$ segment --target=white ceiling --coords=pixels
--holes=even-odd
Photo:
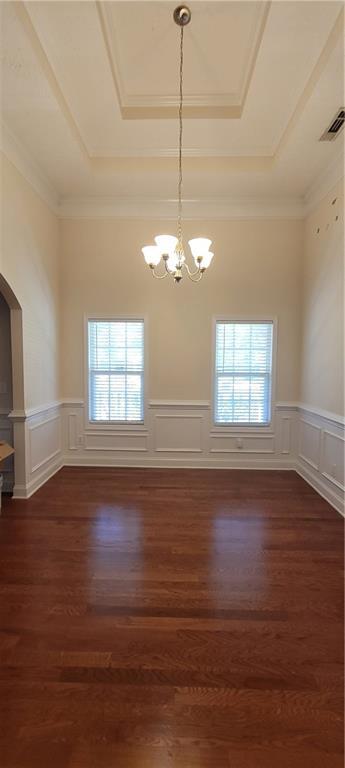
[[[6,152],[24,156],[65,210],[72,205],[127,200],[127,205],[175,199],[176,195],[177,116],[179,31],[171,18],[176,3],[169,0],[149,2],[40,1],[36,2],[2,2],[2,110],[4,123],[3,140]],[[221,206],[230,200],[274,200],[278,202],[301,200],[329,165],[341,162],[344,134],[331,143],[319,142],[319,138],[344,100],[344,44],[343,3],[328,1],[221,2],[211,0],[191,3],[192,21],[185,31],[184,197],[189,200]]]

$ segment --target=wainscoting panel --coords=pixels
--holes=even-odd
[[[68,430],[68,449],[72,451],[74,450],[78,450],[78,415],[75,413],[68,413],[68,420],[67,424]]]
[[[340,512],[344,513],[344,419],[297,403],[279,403],[275,406],[271,426],[262,428],[219,428],[213,424],[210,402],[200,401],[150,401],[144,425],[89,425],[82,400],[67,400],[25,412],[10,414],[16,428],[25,429],[25,482],[14,487],[14,496],[26,499],[63,465],[88,466],[209,467],[213,468],[294,469]]]
[[[37,416],[33,420],[28,422],[29,438],[30,436],[29,444],[30,456],[31,460],[30,473],[33,474],[58,456],[61,450],[60,423],[60,413],[57,412],[41,421]]]
[[[281,416],[280,445],[280,450],[281,454],[287,455],[291,453],[292,449],[292,436],[293,420],[291,416]]]
[[[299,458],[301,459],[315,470],[319,470],[320,458],[321,434],[321,427],[303,418],[300,418],[299,423]]]
[[[342,489],[344,488],[344,438],[324,428],[322,436],[322,447],[321,470],[322,475],[329,481],[335,484]]]
[[[274,436],[270,435],[259,435],[239,434],[237,435],[232,433],[224,434],[215,433],[210,435],[210,439],[211,445],[210,449],[211,453],[215,453],[222,454],[226,453],[247,454],[274,454]]]
[[[202,442],[202,427],[203,415],[194,413],[154,413],[154,441],[155,451],[161,453],[202,453],[203,449]]]
[[[93,451],[138,452],[147,452],[147,437],[145,433],[125,432],[127,431],[113,433],[108,431],[103,431],[96,432],[86,432],[83,441],[85,451]]]
[[[25,431],[25,482],[14,485],[13,494],[15,498],[28,498],[62,466],[62,411],[60,402],[46,405],[19,414],[14,412],[9,416],[16,424],[17,420],[22,424]],[[15,461],[23,458],[15,456]]]
[[[344,420],[334,414],[327,414],[307,406],[300,404],[297,408],[298,448],[296,459],[296,471],[308,482],[328,501],[340,512],[344,515]]]
[[[145,424],[137,428],[133,425],[124,426],[108,425],[102,427],[88,424],[82,401],[68,401],[63,404],[63,459],[65,464],[73,465],[209,467],[230,468],[294,468],[295,463],[293,433],[296,414],[291,407],[277,406],[271,428],[235,430],[213,427],[210,402],[201,401],[150,401]]]

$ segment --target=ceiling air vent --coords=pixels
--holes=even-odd
[[[334,117],[331,123],[327,129],[320,138],[320,141],[330,141],[334,140],[344,126],[345,114],[345,108],[340,108]]]

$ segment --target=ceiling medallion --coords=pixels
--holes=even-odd
[[[151,270],[154,277],[161,279],[171,276],[174,280],[178,284],[186,273],[193,282],[199,282],[212,260],[214,254],[208,250],[212,241],[206,238],[200,237],[190,240],[189,244],[195,264],[195,269],[191,270],[187,264],[183,246],[182,225],[182,165],[183,113],[183,55],[184,27],[191,21],[191,11],[187,6],[181,5],[176,8],[173,15],[174,21],[180,28],[180,54],[179,77],[179,138],[178,171],[178,210],[177,237],[170,235],[159,235],[154,238],[156,244],[144,246],[142,250],[145,260]],[[164,270],[160,272],[155,271],[162,259],[164,263]]]

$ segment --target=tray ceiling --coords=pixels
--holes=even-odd
[[[148,196],[167,199],[174,196],[176,180],[177,128],[176,119],[179,31],[171,19],[175,3],[164,2],[1,2],[2,26],[2,112],[8,133],[39,167],[55,189],[59,198],[93,196]],[[343,143],[340,137],[330,146],[317,141],[343,99],[343,4],[339,2],[214,2],[191,2],[192,21],[185,31],[185,108],[184,147],[186,178],[185,194],[189,197],[217,197],[239,195],[303,195],[323,168],[338,155]]]

